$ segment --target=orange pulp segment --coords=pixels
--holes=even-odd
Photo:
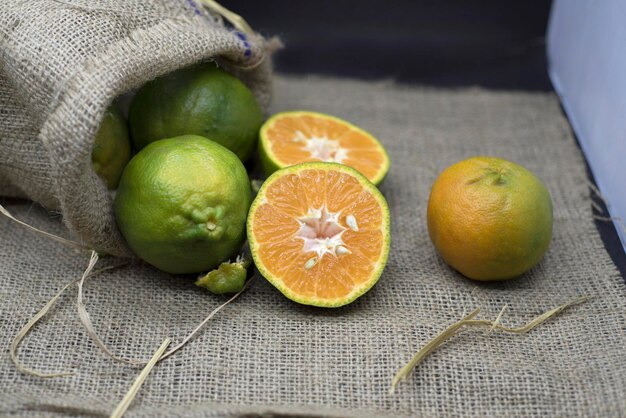
[[[377,282],[387,261],[390,238],[389,210],[385,199],[375,186],[354,169],[335,163],[307,163],[289,167],[275,173],[264,183],[252,205],[248,218],[248,237],[255,264],[263,276],[290,299],[303,304],[328,307],[342,306],[351,302],[366,292]]]
[[[279,113],[270,118],[262,127],[260,133],[260,150],[265,170],[268,175],[281,168],[305,162],[332,162],[344,164],[356,169],[376,185],[382,181],[390,166],[389,158],[384,148],[378,140],[365,131],[341,119],[328,115],[307,111],[292,111]]]

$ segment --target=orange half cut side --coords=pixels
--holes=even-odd
[[[292,111],[275,114],[261,127],[259,147],[264,169],[268,175],[279,169],[304,162],[334,162],[349,166],[357,170],[376,185],[381,183],[389,169],[390,162],[387,152],[379,141],[373,136],[359,127],[336,117],[320,113],[307,111]]]
[[[379,279],[387,260],[390,242],[390,221],[387,203],[379,190],[355,169],[335,163],[305,163],[286,168],[275,173],[264,183],[252,205],[248,218],[248,236],[254,261],[261,274],[288,298],[302,304],[326,307],[338,307],[350,303],[370,289]]]

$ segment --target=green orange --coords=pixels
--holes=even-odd
[[[171,273],[196,273],[208,271],[236,255],[245,240],[246,217],[251,201],[250,183],[244,166],[234,153],[220,145],[203,137],[188,135],[153,142],[135,155],[124,170],[114,203],[117,224],[133,252],[145,261],[162,270]]]
[[[146,84],[135,94],[130,107],[129,118],[132,140],[137,149],[141,149],[156,140],[189,134],[204,136],[222,145],[232,151],[243,161],[248,159],[256,146],[259,129],[263,121],[261,110],[252,93],[239,79],[217,67],[215,63],[205,63],[176,71]]]
[[[522,166],[500,158],[490,157],[473,157],[457,163],[445,169],[433,184],[428,204],[427,217],[429,235],[437,251],[448,264],[466,277],[477,280],[504,280],[519,276],[533,267],[541,260],[548,248],[551,240],[553,219],[551,197],[543,182]]]
[[[105,182],[109,189],[116,189],[123,171],[131,156],[131,149],[127,126],[123,116],[119,110],[114,104],[108,107],[102,120],[94,141],[92,152],[92,166],[94,170]]]

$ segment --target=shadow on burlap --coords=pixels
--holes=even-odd
[[[393,166],[382,187],[392,213],[392,247],[388,265],[377,286],[348,307],[332,310],[315,309],[290,302],[260,277],[249,290],[215,317],[195,341],[155,368],[128,412],[128,417],[203,416],[296,416],[308,413],[323,416],[619,416],[626,414],[626,341],[625,334],[626,290],[594,227],[583,161],[554,94],[486,91],[481,89],[441,90],[382,83],[370,83],[322,78],[278,78],[274,111],[303,108],[328,112],[352,121],[377,135],[389,151]],[[84,333],[75,311],[75,289],[62,298],[59,306],[25,341],[19,355],[30,366],[53,372],[75,366],[77,375],[47,381],[17,373],[6,353],[11,337],[64,283],[81,274],[89,258],[39,237],[4,219],[0,219],[0,293],[0,332],[3,355],[0,361],[0,414],[22,416],[98,416],[110,413],[129,387],[139,370],[115,363],[100,352]],[[440,261],[427,237],[425,213],[429,189],[439,171],[460,159],[477,154],[501,156],[526,166],[545,181],[554,199],[554,239],[543,262],[521,278],[504,283],[480,284],[464,279]],[[86,302],[98,332],[119,356],[148,358],[166,336],[178,341],[224,299],[194,287],[191,278],[169,276],[146,266],[138,265],[103,273],[87,284]],[[482,308],[481,318],[494,318],[505,303],[509,305],[501,322],[517,326],[547,310],[582,295],[595,297],[521,336],[470,329],[433,352],[392,395],[387,394],[392,377],[425,342],[473,308]],[[52,233],[67,235],[59,219],[28,202],[8,199],[3,202],[15,216]]]

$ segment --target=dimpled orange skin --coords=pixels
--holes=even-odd
[[[427,218],[429,234],[434,245],[446,263],[468,278],[481,281],[504,280],[519,276],[537,264],[547,251],[552,235],[552,205],[550,195],[544,184],[527,169],[506,160],[493,157],[473,157],[452,165],[443,171],[433,185],[428,203]]]

